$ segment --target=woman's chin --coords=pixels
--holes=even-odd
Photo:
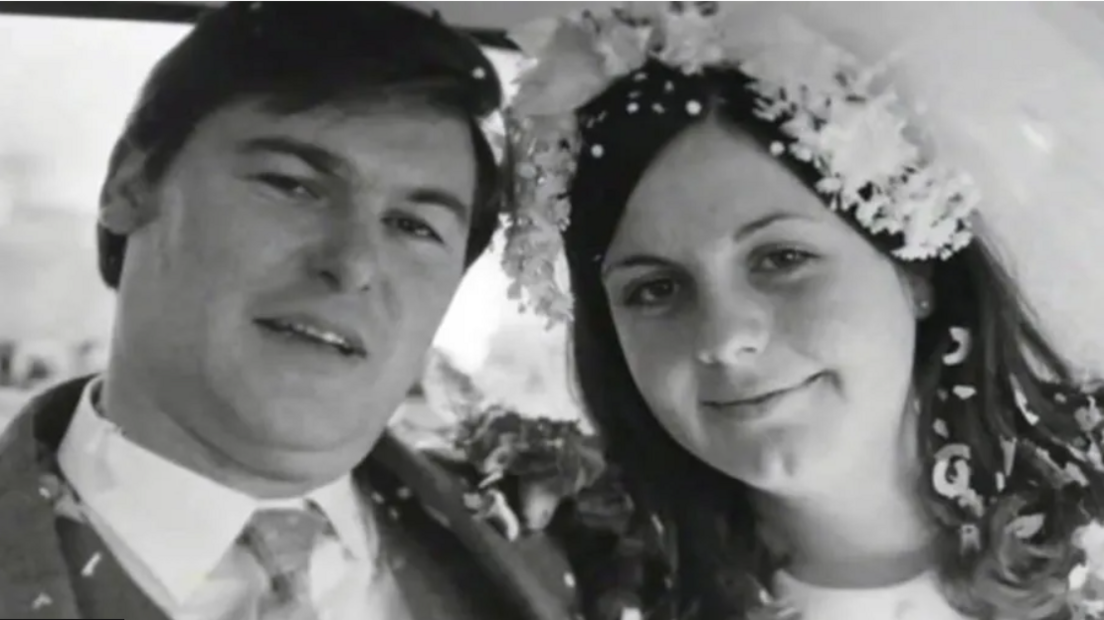
[[[765,449],[758,445],[756,449],[733,451],[708,461],[710,465],[731,477],[763,493],[780,496],[797,497],[814,492],[820,486],[818,472],[819,468],[797,450],[787,449]]]

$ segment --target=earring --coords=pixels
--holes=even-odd
[[[918,314],[921,318],[927,318],[931,313],[932,309],[932,305],[930,300],[926,299],[922,299],[917,301],[916,305],[916,309]]]

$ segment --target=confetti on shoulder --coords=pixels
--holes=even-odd
[[[97,551],[89,560],[82,569],[81,573],[82,577],[89,578],[93,576],[98,566],[102,559],[102,554]]]

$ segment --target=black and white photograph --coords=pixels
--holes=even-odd
[[[0,2],[0,620],[1104,620],[1104,2],[769,2]]]

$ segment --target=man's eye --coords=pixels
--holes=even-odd
[[[417,238],[437,242],[442,242],[441,238],[433,228],[420,219],[408,216],[392,216],[385,219],[388,225],[402,233]]]
[[[768,251],[761,254],[753,261],[753,267],[756,271],[770,273],[785,273],[793,271],[803,266],[816,257],[811,253],[791,248],[781,248]]]
[[[631,307],[649,308],[668,304],[678,294],[680,287],[677,281],[667,276],[646,281],[630,287],[624,298],[624,305]]]
[[[255,179],[271,189],[285,196],[298,199],[314,200],[320,197],[319,193],[313,188],[309,182],[298,178],[286,175],[271,173],[263,173],[255,176]]]

